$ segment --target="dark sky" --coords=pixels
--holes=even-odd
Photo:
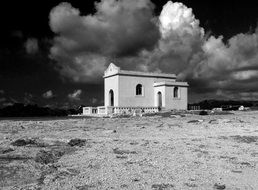
[[[95,83],[90,80],[72,80],[63,73],[60,73],[59,57],[55,59],[51,58],[50,48],[57,43],[53,40],[61,33],[51,31],[49,22],[51,10],[62,2],[61,0],[42,0],[32,1],[11,0],[1,2],[0,11],[1,26],[0,35],[0,106],[10,105],[15,102],[31,103],[35,103],[43,106],[47,105],[51,106],[66,107],[83,104],[86,105],[103,105],[103,81]],[[231,0],[223,1],[208,1],[182,0],[181,2],[187,7],[192,9],[196,19],[200,20],[200,27],[204,28],[206,38],[213,36],[218,39],[221,34],[224,38],[222,40],[226,47],[230,38],[241,33],[247,34],[256,34],[256,30],[258,15],[258,7],[254,1],[235,1]],[[242,88],[234,83],[232,88],[236,85],[236,89],[231,89],[221,85],[219,90],[215,90],[206,84],[202,86],[202,78],[194,79],[187,77],[191,86],[189,97],[191,102],[208,98],[220,98],[231,97],[236,99],[239,97],[231,96],[234,92],[239,90],[243,93],[251,93],[252,98],[256,99],[258,92]],[[80,15],[94,15],[96,11],[94,1],[86,0],[68,0],[71,6],[80,10]],[[151,0],[155,6],[154,17],[159,17],[162,7],[168,2],[163,0]],[[123,55],[129,52],[118,52],[115,50],[105,54],[117,56],[120,61],[124,59]],[[150,43],[144,43],[141,48],[154,45]],[[254,67],[253,71],[257,71],[257,64],[254,64],[249,67]],[[249,85],[257,85],[252,80]],[[229,94],[229,96],[221,96],[221,94]],[[63,34],[67,37],[67,33],[64,32]],[[250,69],[245,69],[245,71],[250,71]],[[240,100],[244,96],[239,96]]]

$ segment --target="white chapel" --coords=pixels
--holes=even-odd
[[[137,109],[141,109],[143,113],[144,112],[157,112],[161,110],[186,110],[188,103],[188,86],[189,86],[187,82],[180,82],[176,81],[176,75],[172,74],[131,71],[122,70],[118,67],[115,64],[111,63],[104,73],[104,106],[94,107],[83,107],[83,115],[99,114],[126,113],[131,113]]]

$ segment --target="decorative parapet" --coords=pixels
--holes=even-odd
[[[114,113],[119,114],[135,114],[133,113],[141,111],[143,113],[152,113],[157,112],[159,111],[158,107],[114,107]]]
[[[83,115],[88,115],[97,114],[98,112],[97,108],[95,107],[83,107]]]
[[[97,106],[98,114],[106,114],[106,107],[104,106],[99,106],[98,108]]]
[[[103,106],[99,106],[98,108],[97,106],[98,112],[97,113],[101,115],[106,115],[114,113],[113,112],[113,107],[109,106],[107,107]]]
[[[83,107],[83,115],[90,115],[92,112],[92,107]]]
[[[106,107],[106,113],[109,114],[113,114],[114,112],[114,107],[110,106]]]
[[[159,111],[158,107],[115,107],[107,106],[109,107],[102,106],[98,106],[100,107],[83,107],[83,115],[102,115],[119,114],[133,114],[137,112],[146,113],[154,113]]]

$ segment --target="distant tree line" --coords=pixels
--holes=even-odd
[[[258,106],[258,101],[243,101],[223,100],[205,100],[198,103],[190,104],[188,105],[190,106],[199,106],[201,110],[202,109],[205,109],[210,110],[214,108],[220,108],[232,110],[234,109],[238,109],[239,106],[249,107],[253,108],[257,108]]]
[[[78,107],[78,109],[64,109],[54,108],[44,107],[40,107],[37,105],[25,105],[21,103],[15,103],[15,104],[0,109],[0,117],[29,117],[54,116],[63,116],[74,115],[82,113],[82,106]]]

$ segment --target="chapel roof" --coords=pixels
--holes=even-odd
[[[177,78],[175,74],[164,73],[152,72],[148,72],[134,71],[122,70],[113,63],[112,62],[106,70],[104,74],[104,78],[105,78],[117,75],[132,76],[152,77],[159,78],[166,78],[175,79]]]

